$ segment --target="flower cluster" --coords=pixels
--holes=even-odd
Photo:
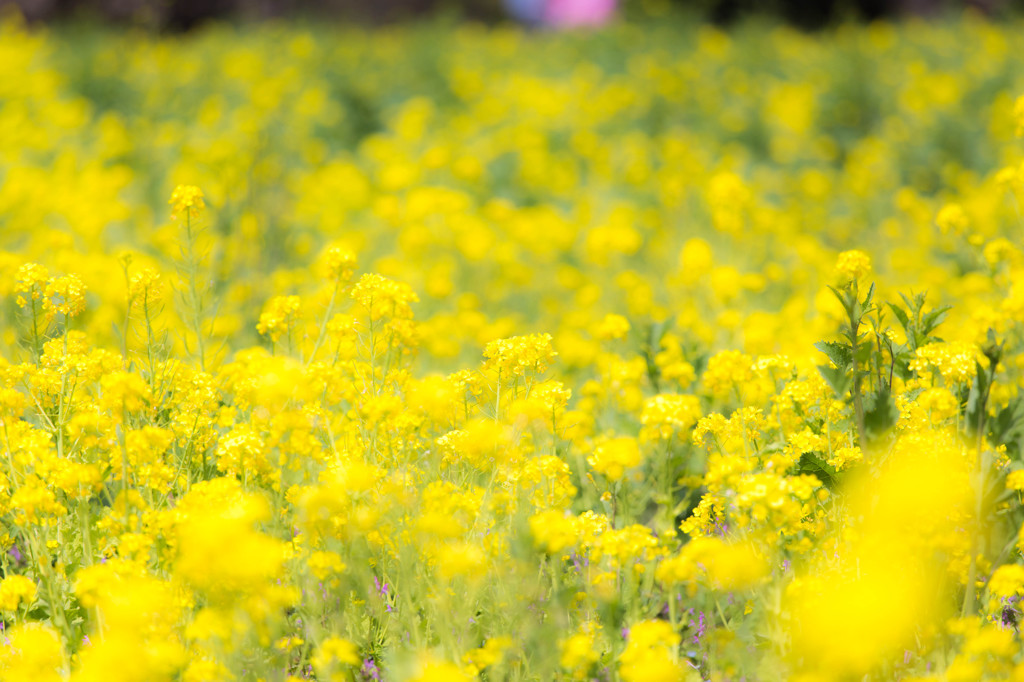
[[[102,33],[102,39],[0,19],[0,540],[1,679],[18,680],[485,680],[1019,679],[1024,673],[1017,627],[1024,590],[1024,264],[1018,210],[1024,198],[1020,99],[998,89],[1021,81],[1020,20],[997,26],[972,15],[959,21],[843,28],[826,39],[756,26],[737,32],[667,21],[608,27],[603,34],[563,36],[473,25],[401,26],[355,34],[314,26],[213,27],[188,37]]]

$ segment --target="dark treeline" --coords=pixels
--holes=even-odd
[[[13,5],[30,21],[54,21],[82,17],[120,23],[129,23],[162,30],[181,31],[190,29],[210,19],[230,19],[252,20],[293,17],[337,19],[375,24],[419,18],[442,12],[481,21],[500,21],[506,18],[501,0],[326,0],[0,0],[0,12]],[[775,16],[801,27],[811,29],[825,27],[838,21],[854,19],[866,21],[911,15],[926,16],[972,7],[991,16],[1024,9],[1024,0],[672,0],[673,4],[696,11],[721,24],[728,24],[753,15]],[[643,5],[630,0],[620,0],[621,9],[628,14]]]

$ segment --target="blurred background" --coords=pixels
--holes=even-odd
[[[807,29],[822,28],[841,21],[936,15],[972,8],[991,17],[1024,9],[1024,0],[558,0],[350,0],[0,0],[0,10],[16,7],[29,21],[54,21],[83,18],[132,24],[163,31],[188,30],[209,20],[257,20],[275,18],[331,19],[375,24],[411,20],[440,14],[477,21],[498,22],[511,19],[525,23],[558,28],[599,24],[618,16],[661,14],[675,8],[698,14],[717,23],[727,24],[754,16],[774,17]]]

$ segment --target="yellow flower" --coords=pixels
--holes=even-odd
[[[443,578],[450,579],[459,576],[466,577],[472,581],[479,580],[485,573],[487,556],[477,543],[467,542],[448,542],[441,545],[435,554],[439,573]]]
[[[715,354],[708,360],[707,367],[702,377],[702,384],[711,395],[719,399],[727,399],[734,396],[735,391],[741,391],[754,380],[753,360],[750,356],[734,350],[726,350]]]
[[[76,316],[85,309],[85,287],[81,280],[75,275],[66,275],[50,280],[46,287],[44,304],[49,314],[61,313],[68,317]]]
[[[269,337],[275,344],[286,331],[290,334],[297,320],[301,307],[301,299],[297,296],[275,296],[269,300],[260,316],[257,329],[260,334]]]
[[[1015,470],[1006,475],[1006,487],[1012,490],[1020,491],[1024,490],[1024,470]]]
[[[177,218],[182,216],[183,214],[189,218],[198,218],[205,207],[203,192],[197,187],[189,185],[178,185],[173,191],[170,199],[168,203],[172,206],[172,218]]]
[[[551,344],[552,338],[550,334],[531,334],[492,341],[485,346],[484,353],[485,360],[484,368],[497,370],[504,379],[510,380],[514,377],[519,377],[530,371],[540,374],[544,373],[557,355]]]
[[[936,216],[936,223],[942,233],[947,234],[951,233],[957,235],[961,235],[965,233],[969,226],[969,220],[966,213],[961,205],[955,203],[951,203],[942,207]]]
[[[406,284],[386,278],[378,274],[370,273],[361,276],[354,286],[351,292],[352,299],[359,303],[368,313],[371,320],[375,321],[383,318],[404,319],[411,319],[413,316],[410,304],[419,300],[414,291]]]
[[[649,620],[634,624],[629,630],[626,647],[619,657],[619,671],[624,682],[681,682],[684,678],[685,670],[677,661],[676,651],[682,637],[673,630],[668,622],[656,620]]]
[[[322,257],[326,280],[346,282],[352,278],[357,262],[356,255],[350,250],[346,248],[338,246],[327,248]]]
[[[15,575],[4,578],[0,583],[0,610],[7,611],[15,611],[22,604],[30,605],[34,601],[37,591],[37,584],[27,577]]]
[[[599,339],[606,340],[620,340],[626,337],[631,328],[629,321],[624,316],[613,314],[607,314],[597,326],[595,330],[595,334]]]
[[[453,663],[445,661],[438,661],[428,657],[419,663],[417,674],[410,678],[408,682],[466,682],[476,678],[476,675]]]
[[[600,655],[594,648],[594,637],[592,632],[581,631],[565,639],[560,642],[560,655],[559,662],[561,667],[569,670],[580,671],[581,675],[586,673],[587,669],[599,660]]]
[[[686,395],[659,394],[644,401],[641,417],[641,440],[668,440],[676,436],[682,436],[682,432],[690,428],[697,422],[701,415],[700,401],[696,396]]]
[[[513,642],[512,638],[503,636],[488,638],[483,647],[480,647],[469,652],[463,656],[463,662],[473,666],[478,671],[500,662],[503,658],[506,651],[512,646]]]
[[[617,481],[621,479],[626,470],[640,465],[642,461],[642,456],[636,439],[628,437],[616,437],[595,447],[594,452],[587,459],[588,464],[611,481]]]
[[[929,368],[937,370],[948,387],[968,382],[975,376],[978,362],[983,367],[988,366],[988,361],[976,344],[959,341],[931,343],[917,348],[914,359],[910,362],[910,369],[920,374]]]
[[[49,272],[44,266],[34,263],[25,263],[18,270],[14,291],[17,295],[17,304],[22,307],[29,307],[29,301],[37,301],[43,299],[49,279]]]
[[[536,545],[541,549],[552,554],[560,554],[563,550],[576,544],[578,533],[576,518],[572,516],[566,511],[552,509],[536,514],[529,519],[529,526]]]
[[[329,551],[316,551],[311,554],[307,562],[311,572],[317,579],[322,581],[345,571],[346,567],[337,553]]]
[[[684,281],[688,283],[695,283],[702,277],[711,272],[714,265],[714,257],[712,249],[708,242],[699,238],[690,238],[683,246],[679,254],[679,267]]]
[[[255,524],[268,518],[271,510],[261,497],[243,492],[239,483],[233,479],[215,479],[195,484],[178,505],[183,517],[176,530],[175,539],[178,549],[174,566],[178,576],[207,597],[213,603],[236,603],[242,597],[267,596],[270,603],[287,597],[283,592],[279,594],[275,587],[284,574],[285,544],[255,529]]]
[[[130,372],[118,371],[103,376],[101,380],[102,396],[101,404],[106,409],[111,411],[115,417],[120,417],[123,411],[130,413],[141,411],[149,404],[152,398],[152,394],[149,386],[143,378],[136,374]]]
[[[871,261],[869,256],[865,252],[858,250],[848,250],[839,254],[836,266],[836,271],[844,281],[857,280],[869,273],[871,269]]]
[[[360,661],[358,647],[350,641],[336,636],[330,636],[321,642],[312,660],[314,668],[320,673],[324,673],[332,669],[336,664],[351,665],[358,665]]]
[[[1024,594],[1024,566],[1017,564],[1008,564],[999,567],[988,581],[988,590],[994,597],[1004,599]]]
[[[67,660],[59,635],[51,626],[39,623],[26,623],[11,630],[6,637],[7,641],[0,648],[0,676],[7,682],[59,682],[67,679]]]
[[[151,307],[161,302],[163,298],[163,285],[160,274],[152,268],[146,268],[131,276],[129,286],[129,304],[133,306]]]

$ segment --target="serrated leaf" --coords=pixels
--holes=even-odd
[[[857,359],[862,369],[868,365],[875,350],[873,345],[869,342],[858,340]]]
[[[819,365],[818,369],[822,376],[838,397],[843,398],[850,388],[852,384],[852,378],[846,374],[845,369],[839,368],[835,368],[824,365]]]
[[[909,358],[901,356],[897,356],[893,365],[893,374],[901,379],[905,381],[911,379],[913,373],[910,368]]]
[[[910,333],[910,320],[906,312],[901,308],[891,303],[887,303],[888,306],[895,316],[896,316],[904,331],[909,337]]]
[[[1021,444],[1024,439],[1024,398],[1017,398],[998,411],[989,421],[988,438],[993,444],[1006,446],[1011,454],[1020,460],[1021,452]]]
[[[861,303],[861,305],[865,310],[870,306],[875,290],[875,285],[873,281],[869,287],[868,291],[865,297]]]
[[[979,420],[984,418],[982,412],[987,407],[982,403],[988,393],[989,381],[988,373],[976,360],[976,374],[971,386],[966,405],[965,418],[969,429],[976,432]]]
[[[828,489],[832,489],[838,484],[838,472],[829,464],[814,453],[803,453],[797,465],[796,470],[796,474],[808,474],[816,476]]]
[[[939,326],[945,318],[948,311],[953,308],[950,306],[942,306],[944,307],[934,309],[926,314],[922,317],[921,330],[919,330],[922,335],[927,336]]]
[[[815,348],[825,354],[836,367],[844,370],[851,365],[852,357],[852,351],[850,345],[843,343],[822,341],[814,344]]]
[[[846,305],[846,300],[845,291],[841,290],[836,287],[832,285],[827,285],[827,288],[833,292],[836,297],[845,307]]]
[[[897,423],[899,416],[899,412],[892,395],[888,389],[882,389],[878,391],[867,393],[864,397],[864,406],[865,428],[870,437],[876,438],[891,430]]]

